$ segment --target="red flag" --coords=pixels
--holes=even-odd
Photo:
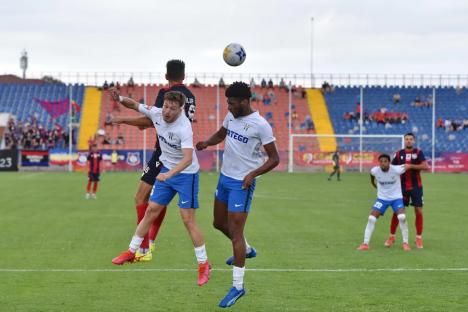
[[[49,113],[51,117],[55,119],[63,114],[68,112],[69,102],[68,98],[57,101],[53,101],[41,100],[36,98],[32,98],[37,102]]]

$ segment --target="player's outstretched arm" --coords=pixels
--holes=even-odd
[[[279,163],[279,155],[275,143],[271,142],[263,146],[268,157],[267,161],[260,167],[255,170],[251,172],[244,178],[243,185],[244,189],[248,188],[256,177],[268,172],[275,168]]]
[[[223,127],[221,127],[216,133],[211,136],[208,140],[199,142],[196,145],[197,150],[201,150],[205,149],[209,146],[217,145],[218,144],[222,142],[226,137],[227,133],[227,129]]]
[[[130,98],[124,97],[121,96],[119,91],[115,88],[112,88],[108,90],[110,94],[113,99],[114,100],[121,103],[124,106],[130,109],[132,109],[138,111],[138,108],[140,104],[136,101]]]
[[[153,127],[153,122],[149,118],[145,116],[140,116],[142,117],[116,117],[112,118],[111,122],[114,124],[124,124],[133,126],[137,127],[142,130],[144,129]]]
[[[181,172],[186,168],[192,163],[193,153],[193,148],[182,148],[183,156],[182,160],[174,167],[172,169],[165,173],[161,173],[155,178],[160,181],[164,181],[176,175]]]

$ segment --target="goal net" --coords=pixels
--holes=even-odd
[[[288,172],[329,172],[333,170],[333,165],[332,156],[337,148],[340,153],[340,163],[341,171],[348,171],[365,172],[370,170],[370,168],[378,164],[378,156],[383,153],[389,154],[391,158],[396,151],[404,147],[404,135],[329,135],[307,134],[292,134],[290,140]]]

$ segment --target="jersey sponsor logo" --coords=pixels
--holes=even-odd
[[[246,133],[251,126],[248,124],[244,124],[244,131],[246,131]]]
[[[185,204],[189,202],[190,201],[181,201],[181,204]]]
[[[237,207],[241,207],[243,205],[241,204],[235,204],[236,209]]]
[[[181,149],[181,147],[180,146],[169,142],[166,138],[161,135],[158,134],[158,138],[167,145],[175,149]]]
[[[227,129],[227,135],[232,138],[236,140],[245,144],[248,143],[249,139],[249,138],[239,134],[238,133],[231,130]]]
[[[379,184],[382,185],[391,185],[396,183],[396,180],[392,181],[379,181]]]

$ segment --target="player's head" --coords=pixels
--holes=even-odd
[[[388,171],[388,170],[390,166],[390,156],[387,154],[382,154],[378,157],[379,163],[380,168],[384,171]]]
[[[410,149],[412,149],[414,145],[415,141],[415,135],[413,133],[409,132],[404,135],[405,147],[405,148]]]
[[[91,152],[97,152],[97,144],[93,143],[91,146]]]
[[[225,96],[227,97],[228,109],[233,115],[235,118],[246,115],[251,111],[250,105],[251,91],[249,85],[243,82],[234,82],[227,88],[225,92]]]
[[[185,104],[185,97],[183,93],[175,91],[171,91],[164,94],[164,101],[162,109],[163,118],[165,122],[170,123],[174,122],[178,118],[182,111]]]
[[[169,60],[166,65],[166,79],[171,82],[182,82],[185,78],[185,63],[181,60]]]

